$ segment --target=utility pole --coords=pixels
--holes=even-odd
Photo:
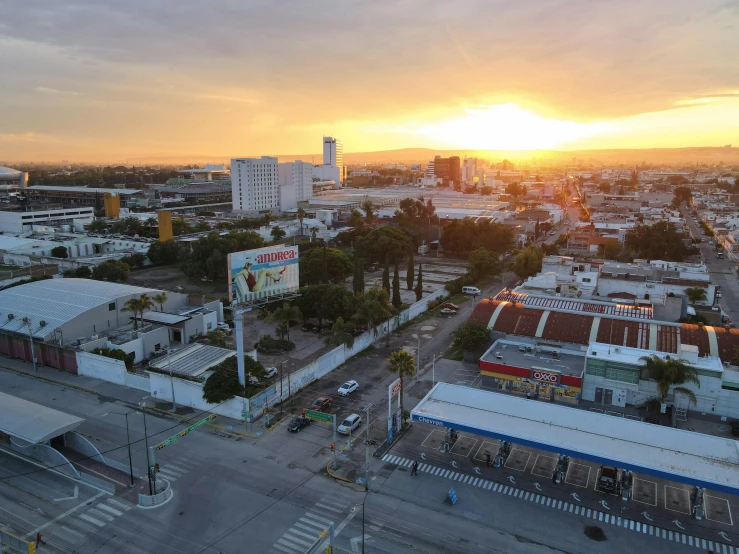
[[[177,408],[175,399],[175,395],[173,379],[173,375],[171,367],[171,350],[168,344],[167,348],[168,362],[168,367],[170,378],[172,398],[173,412],[176,412]]]
[[[365,409],[366,415],[367,426],[365,442],[365,492],[369,491],[369,446],[371,426],[370,413],[370,409],[372,406],[371,402]]]
[[[146,420],[146,411],[145,413],[146,406],[145,399],[139,404],[143,407],[142,412],[144,425],[145,435],[145,445],[147,456],[147,472],[149,485],[150,495],[154,495],[152,484],[152,465],[154,465],[150,463],[149,455],[148,434]]]
[[[128,420],[128,416],[131,411],[130,411],[125,414],[126,425],[128,449],[129,464],[131,485],[133,486],[134,484],[133,468],[132,464],[131,445],[129,429]]]
[[[284,361],[281,361],[280,364],[280,418],[282,418],[283,412],[283,377]]]

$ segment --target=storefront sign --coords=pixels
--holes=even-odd
[[[559,380],[559,373],[555,372],[532,368],[532,378],[533,380],[552,385],[556,385]]]

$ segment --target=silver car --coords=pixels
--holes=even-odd
[[[352,432],[356,430],[361,424],[361,417],[357,414],[350,414],[338,428],[337,431],[342,434],[348,435]]]

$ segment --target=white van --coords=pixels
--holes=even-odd
[[[462,292],[465,294],[477,295],[481,294],[481,290],[479,288],[470,286],[465,286],[463,287],[462,288]]]

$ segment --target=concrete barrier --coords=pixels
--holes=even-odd
[[[138,507],[145,509],[151,509],[162,505],[169,501],[172,498],[173,494],[169,481],[163,478],[159,477],[156,480],[158,492],[154,495],[138,494]]]
[[[11,449],[37,460],[67,475],[76,479],[81,479],[80,474],[72,464],[65,456],[55,449],[49,446],[42,444],[33,444],[18,438],[10,437]]]

